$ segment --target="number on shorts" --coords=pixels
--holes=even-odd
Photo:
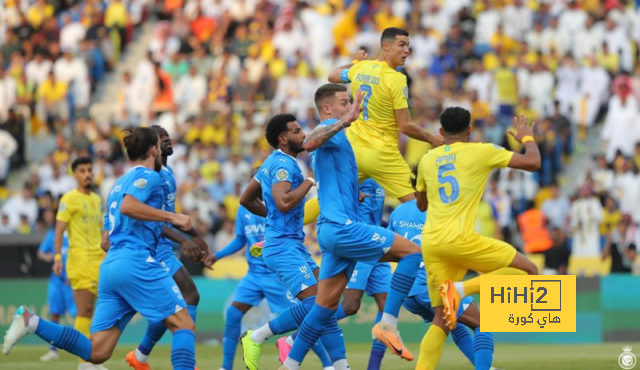
[[[456,201],[459,196],[459,184],[456,178],[452,175],[448,175],[444,176],[445,172],[455,171],[455,165],[452,163],[448,163],[439,167],[438,176],[438,182],[443,185],[439,189],[439,193],[441,201],[446,204],[449,204]],[[451,193],[447,194],[445,187],[446,184],[449,184],[451,188]]]
[[[372,89],[370,85],[363,84],[360,86],[360,90],[365,93],[365,95],[363,101],[363,110],[362,114],[363,116],[363,120],[365,121],[369,119],[368,106],[369,100],[372,94]]]

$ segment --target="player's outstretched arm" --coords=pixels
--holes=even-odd
[[[400,132],[414,139],[429,143],[433,146],[436,147],[443,145],[444,141],[443,137],[439,135],[433,135],[413,122],[408,108],[404,108],[395,110],[395,116]]]
[[[190,216],[168,212],[154,208],[141,202],[133,196],[129,195],[125,195],[120,208],[120,212],[125,216],[144,221],[167,222],[185,231],[187,231],[192,228]]]
[[[343,71],[350,69],[355,63],[351,63],[346,65],[340,66],[330,73],[328,78],[329,82],[334,83],[348,83],[349,81],[344,79]],[[355,61],[360,61],[366,59],[369,55],[363,50],[359,50],[353,55],[352,59]]]
[[[332,124],[326,125],[320,125],[307,135],[303,144],[303,147],[306,151],[311,152],[317,149],[339,132],[345,128],[349,127],[353,121],[356,121],[363,109],[361,105],[365,95],[362,91],[358,90],[355,101],[352,105],[350,111],[342,118]]]
[[[62,272],[62,263],[61,256],[63,241],[64,233],[67,228],[68,223],[57,219],[54,237],[54,264],[52,268],[53,272],[58,276],[60,276]]]
[[[529,120],[523,116],[520,117],[514,116],[513,121],[516,132],[509,130],[508,133],[519,142],[524,144],[525,150],[525,154],[514,153],[508,165],[509,168],[520,169],[532,172],[539,170],[541,166],[541,155],[533,137],[534,133],[533,128],[536,123],[532,121],[529,125]]]
[[[266,208],[264,204],[260,199],[261,193],[261,186],[256,177],[252,178],[242,194],[240,198],[240,204],[252,213],[258,216],[267,217],[267,213]]]

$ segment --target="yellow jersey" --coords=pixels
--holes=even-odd
[[[102,222],[102,209],[101,198],[96,194],[92,192],[88,195],[84,194],[76,189],[65,194],[61,199],[56,219],[68,224],[67,228],[69,241],[69,247],[68,258],[73,259],[84,259],[89,260],[102,259],[104,255],[104,251],[100,247],[101,242]]]
[[[354,98],[356,93],[360,88],[365,94],[363,101],[363,111],[347,132],[351,144],[379,150],[398,152],[399,130],[394,110],[408,108],[408,90],[406,76],[390,67],[386,62],[375,60],[365,60],[357,63],[347,70],[343,71],[342,80],[346,82],[351,80]]]
[[[493,168],[506,168],[514,153],[494,144],[456,142],[451,145],[447,145],[436,148],[424,155],[419,164],[416,191],[421,192],[426,192],[428,203],[428,213],[426,222],[423,229],[423,245],[439,245],[455,241],[464,241],[467,237],[475,235],[475,222],[478,206],[483,196],[487,180]]]

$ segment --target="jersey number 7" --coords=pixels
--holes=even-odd
[[[366,121],[369,119],[368,106],[369,100],[372,94],[372,87],[369,85],[363,84],[360,86],[360,90],[365,93],[365,95],[363,101],[363,113],[362,111],[363,120]]]
[[[441,165],[438,169],[438,182],[443,185],[439,189],[439,194],[440,198],[443,203],[448,204],[452,203],[458,199],[459,195],[459,184],[456,178],[452,175],[448,175],[444,176],[445,172],[455,171],[455,165],[452,163],[446,163],[448,164]],[[445,186],[447,184],[451,185],[451,193],[448,195]]]

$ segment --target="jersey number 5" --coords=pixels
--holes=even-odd
[[[363,84],[360,86],[360,90],[365,93],[365,95],[363,101],[363,113],[362,111],[363,120],[366,121],[369,119],[368,106],[369,100],[372,94],[372,87],[369,85]]]
[[[442,202],[446,204],[449,204],[457,200],[459,196],[459,184],[456,178],[451,175],[444,176],[445,172],[455,171],[455,166],[453,163],[449,163],[440,166],[438,170],[438,182],[443,185],[439,189],[439,195]],[[445,186],[447,184],[449,184],[451,188],[451,193],[448,195]]]

